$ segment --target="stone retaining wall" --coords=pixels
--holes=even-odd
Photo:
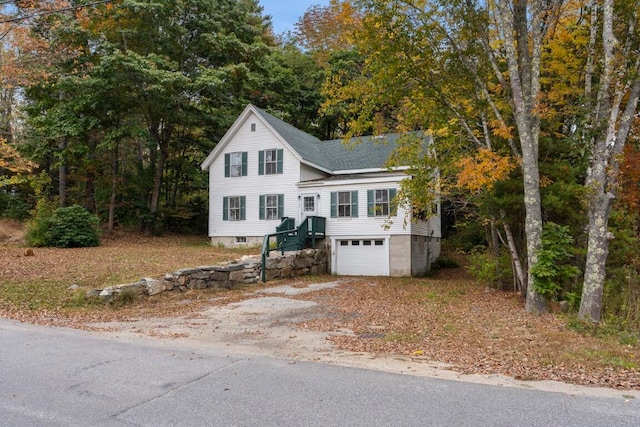
[[[176,290],[215,288],[225,288],[230,289],[242,284],[247,284],[259,282],[261,278],[262,261],[260,256],[243,256],[241,259],[219,265],[209,266],[203,266],[178,270],[167,274],[162,279],[144,278],[134,283],[116,285],[102,289],[91,290],[87,293],[87,297],[93,297],[97,296],[107,301],[124,292],[133,292],[139,295],[155,295],[165,291]],[[278,278],[288,278],[312,274],[325,274],[328,270],[328,255],[326,250],[314,249],[306,249],[296,252],[285,252],[284,256],[277,252],[272,252],[266,261],[266,280],[272,280]]]

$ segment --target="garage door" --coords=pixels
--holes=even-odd
[[[361,275],[384,276],[389,274],[388,259],[389,259],[387,243],[385,239],[344,239],[336,241],[336,274],[343,275]]]

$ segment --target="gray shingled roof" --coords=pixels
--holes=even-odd
[[[401,134],[389,134],[377,137],[367,136],[353,138],[346,143],[341,139],[323,141],[300,130],[263,110],[255,108],[261,115],[286,142],[306,161],[334,172],[352,170],[384,168],[387,160],[394,148]]]

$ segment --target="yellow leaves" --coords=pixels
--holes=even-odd
[[[16,149],[11,146],[4,140],[0,139],[0,168],[16,174],[23,174],[31,172],[35,166],[34,163],[22,158]]]
[[[458,175],[457,186],[468,190],[472,192],[477,193],[485,188],[493,186],[494,182],[506,180],[516,165],[510,157],[506,157],[485,148],[480,148],[475,157],[465,157],[455,164],[461,169]]]
[[[508,126],[501,120],[496,119],[489,122],[489,126],[493,135],[502,138],[509,140],[509,139],[513,139],[513,135],[514,127],[512,126]]]

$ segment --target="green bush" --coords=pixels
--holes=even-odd
[[[508,256],[504,254],[500,254],[497,258],[482,248],[476,248],[469,256],[469,263],[468,270],[476,279],[486,283],[491,284],[499,288],[506,288],[512,278],[511,267],[510,261]]]
[[[569,228],[565,226],[561,226],[552,222],[545,223],[542,235],[542,244],[538,254],[538,263],[530,270],[534,279],[534,288],[540,294],[552,299],[559,297],[564,289],[567,282],[575,277],[579,272],[578,268],[570,264],[573,257],[573,239],[569,232]]]
[[[75,205],[54,210],[52,215],[42,214],[36,216],[31,224],[28,228],[26,238],[28,243],[33,246],[40,246],[65,248],[78,247],[89,247],[98,246],[100,243],[98,227],[99,222],[97,218],[80,205]]]

